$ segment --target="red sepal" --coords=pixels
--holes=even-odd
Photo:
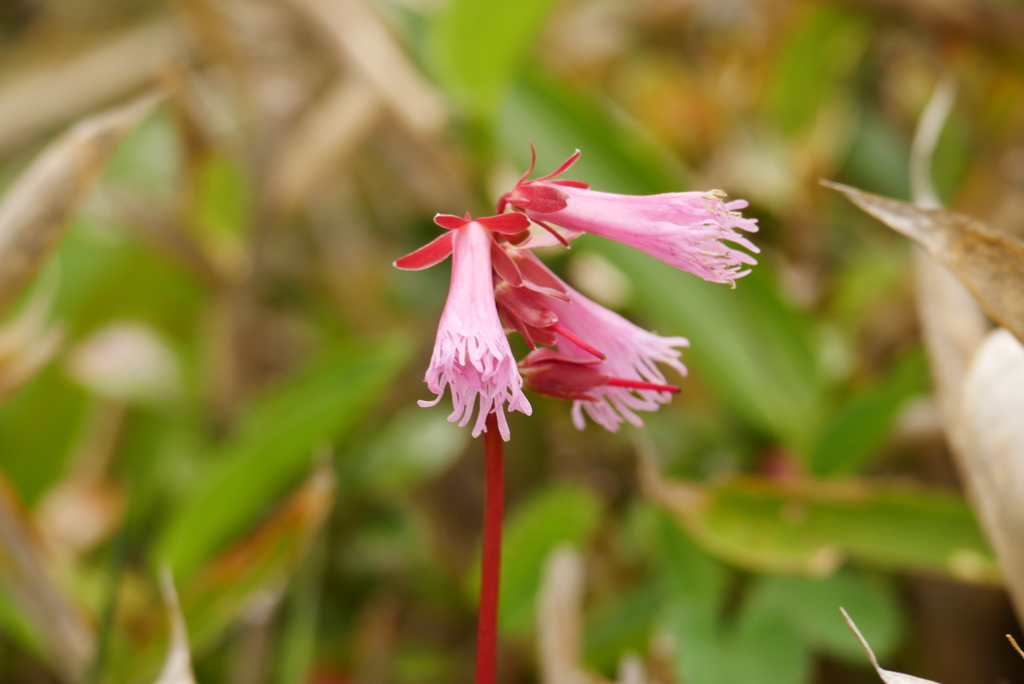
[[[393,266],[405,270],[421,270],[441,262],[452,253],[454,246],[454,233],[445,233],[421,248],[395,261]]]
[[[524,323],[526,327],[528,336],[538,345],[552,346],[556,344],[557,338],[550,328],[542,328],[531,326]]]
[[[547,328],[554,325],[558,319],[554,312],[545,306],[540,296],[525,288],[510,287],[508,283],[501,283],[495,289],[495,299],[498,304],[527,325],[538,328]]]
[[[452,215],[438,214],[434,217],[434,223],[443,228],[450,230],[454,230],[462,227],[470,222],[468,218],[464,218]]]
[[[527,355],[520,365],[520,371],[527,387],[540,393],[569,400],[579,400],[596,401],[595,397],[586,393],[608,383],[609,376],[594,366],[594,362],[567,357],[549,349],[539,349]]]
[[[564,179],[558,179],[554,180],[544,181],[553,184],[567,187],[571,187],[583,189],[588,189],[590,188],[589,184],[580,181]]]
[[[506,333],[514,331],[519,333],[531,350],[535,350],[537,348],[529,327],[527,326],[510,312],[499,304],[497,307],[499,315],[505,324],[505,329]]]
[[[568,302],[569,298],[564,284],[542,266],[530,258],[516,258],[516,260],[524,279],[524,286],[535,292]]]
[[[515,262],[501,246],[497,242],[492,235],[491,242],[491,260],[493,269],[503,280],[514,288],[521,288],[523,285],[523,278],[519,268]]]
[[[582,358],[569,357],[553,349],[547,348],[542,348],[530,354],[520,362],[520,367],[529,367],[543,364],[558,363],[568,363],[576,365],[592,365],[601,363],[601,359],[591,358],[580,359]]]
[[[528,169],[521,177],[518,182],[516,187],[517,187],[526,181],[526,180],[533,171],[535,167],[536,163],[536,153],[535,148],[531,140],[529,144],[531,155],[531,161],[530,165]]]
[[[493,232],[505,235],[514,235],[529,229],[530,221],[525,215],[517,212],[476,219],[476,221],[484,226],[489,230]]]
[[[568,239],[554,228],[545,222],[535,219],[533,221],[543,228],[551,235],[557,239],[562,245],[568,249],[571,249]]]
[[[520,233],[513,235],[507,237],[508,242],[512,244],[517,246],[522,244],[531,238],[531,234],[529,230],[525,230]]]
[[[520,186],[515,192],[515,196],[509,198],[509,202],[513,205],[528,209],[532,212],[544,214],[550,214],[566,209],[570,195],[552,184],[531,182]]]

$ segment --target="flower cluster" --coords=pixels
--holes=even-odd
[[[722,191],[670,193],[650,196],[627,196],[594,191],[582,182],[558,178],[580,157],[578,151],[553,173],[530,181],[534,163],[512,190],[500,199],[496,216],[476,219],[438,214],[434,222],[447,231],[430,243],[394,263],[407,271],[427,268],[453,255],[451,285],[425,381],[436,399],[420,405],[436,405],[449,388],[455,409],[448,420],[473,425],[474,437],[486,430],[487,415],[494,413],[502,438],[510,438],[505,410],[532,413],[522,388],[573,401],[572,420],[580,430],[585,426],[584,414],[613,433],[624,420],[641,427],[638,411],[655,411],[679,389],[668,383],[657,363],[668,365],[682,375],[686,373],[678,348],[690,344],[684,337],[662,337],[642,329],[577,292],[546,267],[530,250],[539,246],[564,244],[585,232],[622,242],[709,281],[733,285],[757,261],[738,246],[756,254],[757,248],[739,231],[756,232],[756,221],[740,216],[745,201],[725,202]],[[520,362],[515,362],[505,332],[517,331],[532,351]],[[545,229],[548,234],[531,235],[531,224]]]

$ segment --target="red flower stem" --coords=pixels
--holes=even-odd
[[[480,595],[478,622],[476,673],[476,684],[494,684],[496,675],[497,627],[499,596],[504,488],[503,463],[503,441],[499,431],[495,414],[491,412],[486,419],[485,446],[485,502]]]
[[[651,383],[640,381],[629,380],[617,378],[610,378],[607,382],[608,385],[635,389],[661,391],[663,392],[678,393],[681,389],[676,386]]]

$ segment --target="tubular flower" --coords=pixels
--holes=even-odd
[[[676,386],[658,384],[612,377],[598,368],[601,360],[593,357],[584,359],[572,358],[553,350],[543,348],[532,351],[520,364],[520,369],[529,388],[539,393],[563,399],[596,402],[600,400],[591,393],[598,388],[608,386],[676,393],[680,390]]]
[[[509,205],[522,212],[565,242],[566,238],[556,233],[548,224],[554,224],[570,231],[568,239],[581,232],[588,232],[635,247],[669,264],[713,282],[734,284],[734,280],[749,273],[743,266],[757,263],[748,253],[723,244],[728,242],[755,253],[760,250],[739,231],[757,232],[756,220],[743,218],[738,211],[748,205],[743,199],[724,203],[725,193],[721,191],[668,193],[648,196],[634,196],[597,192],[581,182],[554,178],[568,170],[581,155],[578,150],[557,171],[532,181],[525,180],[533,170],[533,164],[514,189],[499,201],[499,212]]]
[[[418,270],[440,262],[449,254],[453,255],[451,282],[448,299],[440,320],[434,348],[425,381],[430,391],[436,394],[434,401],[419,401],[420,406],[434,406],[441,400],[446,387],[450,388],[454,409],[448,420],[464,426],[472,420],[478,395],[479,408],[472,432],[474,437],[485,431],[487,415],[494,412],[502,439],[509,440],[509,431],[504,410],[516,410],[529,415],[532,409],[522,391],[523,381],[498,316],[493,293],[492,269],[511,281],[520,279],[517,268],[505,251],[498,246],[491,233],[513,234],[523,231],[528,225],[526,218],[512,214],[476,220],[440,215],[434,221],[449,230],[439,238],[395,263],[398,268]]]
[[[550,372],[542,377],[547,383],[547,391],[537,378],[528,373],[528,384],[537,391],[574,400],[571,417],[578,430],[585,427],[584,412],[609,431],[615,432],[624,420],[638,427],[644,425],[635,411],[654,411],[669,401],[676,388],[669,385],[656,363],[665,363],[685,377],[686,370],[677,347],[689,347],[689,341],[682,337],[662,337],[636,326],[621,316],[590,300],[558,279],[569,300],[548,297],[544,303],[570,337],[559,331],[555,334],[559,365],[552,366],[551,358],[543,356],[526,367],[541,365],[554,373],[554,378],[564,383],[551,382]],[[526,253],[519,257],[547,270],[532,254]],[[594,381],[595,372],[607,379],[585,388],[578,383]],[[566,364],[586,364],[586,368],[570,368]],[[577,340],[586,340],[584,347]],[[548,271],[550,278],[558,277]]]

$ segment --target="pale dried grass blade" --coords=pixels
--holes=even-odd
[[[909,173],[914,204],[922,208],[931,209],[941,209],[942,205],[934,186],[931,174],[931,167],[934,151],[953,105],[955,99],[956,89],[954,80],[948,75],[940,80],[920,117],[911,150]]]
[[[971,360],[990,329],[990,325],[974,297],[956,277],[923,250],[917,249],[914,257],[918,314],[940,411],[945,423],[947,438],[956,444],[955,430],[964,380]]]
[[[0,314],[6,309],[35,274],[87,197],[99,178],[113,150],[156,107],[159,97],[150,93],[126,105],[109,110],[78,123],[48,146],[12,185],[0,204]]]
[[[12,76],[0,82],[0,150],[12,147],[74,119],[94,108],[108,103],[156,80],[166,64],[176,56],[188,52],[188,44],[177,22],[163,20],[134,28],[105,40],[99,45],[77,53],[55,65],[49,60],[37,60],[46,63],[12,72]]]
[[[59,325],[48,325],[47,322],[56,293],[58,281],[55,277],[36,292],[16,318],[5,327],[0,329],[0,404],[16,390],[35,376],[39,370],[53,359],[61,347],[64,340],[64,328]]]
[[[161,671],[154,684],[196,684],[192,669],[187,629],[180,606],[171,571],[166,567],[162,569],[160,577],[161,593],[168,612],[169,624],[169,640],[168,651]]]
[[[584,583],[584,572],[583,559],[577,551],[568,547],[561,547],[552,552],[545,567],[538,599],[537,627],[538,631],[538,656],[541,684],[603,684],[605,680],[582,669],[580,665],[582,649],[582,606]]]
[[[1006,637],[1016,652],[1024,659],[1024,652],[1017,643],[1013,636],[1009,634],[1005,634]]]
[[[645,666],[642,659],[635,654],[629,654],[621,658],[619,663],[617,680],[619,684],[647,684],[649,680]]]
[[[847,624],[858,640],[865,651],[871,663],[882,680],[887,684],[937,684],[933,681],[902,673],[888,670],[881,668],[874,653],[867,641],[863,636],[854,622],[844,608],[839,608]]]
[[[915,247],[914,259],[917,285],[918,310],[940,409],[945,419],[948,438],[954,442],[958,439],[954,432],[959,412],[963,384],[969,363],[988,332],[989,324],[973,295],[957,277],[920,247]],[[914,203],[924,209],[942,209],[942,204],[934,187],[931,171],[934,151],[953,105],[955,96],[955,82],[948,74],[940,80],[919,119],[911,150],[909,173]]]
[[[343,58],[356,69],[377,92],[409,130],[424,134],[432,134],[441,130],[446,123],[447,115],[443,98],[420,74],[383,23],[363,0],[288,0],[305,15],[316,30],[326,30]]]
[[[355,75],[338,82],[320,98],[290,132],[288,139],[280,148],[280,158],[272,167],[271,192],[276,204],[286,209],[293,208],[323,183],[332,178],[331,171],[340,168],[371,130],[382,112],[381,101],[374,88],[361,76]]]
[[[77,682],[81,680],[91,662],[96,636],[89,623],[54,581],[37,542],[38,537],[14,490],[7,481],[0,475],[0,580],[22,612],[37,631],[44,644],[50,664],[64,682]]]
[[[581,649],[581,609],[583,590],[583,563],[579,553],[570,548],[562,547],[552,553],[545,567],[539,599],[537,619],[540,677],[543,684],[560,684],[575,678]]]
[[[1024,615],[1024,528],[1024,425],[1021,419],[1021,411],[1024,406],[1024,347],[1005,330],[996,330],[990,334],[978,352],[969,370],[964,389],[960,430],[962,437],[961,449],[964,463],[969,467],[969,478],[976,510],[996,553],[1010,594],[1019,615]]]

